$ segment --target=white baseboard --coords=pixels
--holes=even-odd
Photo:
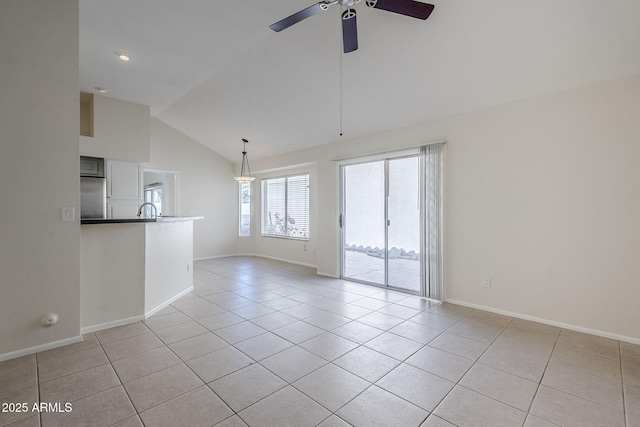
[[[285,262],[292,264],[315,268],[317,269],[317,265],[307,263],[299,262],[287,259],[269,256],[261,254],[251,253],[239,253],[235,254],[227,255],[214,256],[199,258],[194,258],[194,261],[198,261],[203,260],[224,258],[228,257],[241,256],[248,256],[264,258]],[[334,278],[339,278],[339,275],[336,274],[317,271],[317,275],[324,276]]]
[[[323,272],[317,271],[317,275],[322,276],[339,279],[340,277],[340,276],[335,274]]]
[[[2,354],[0,354],[0,362],[7,360],[16,358],[31,354],[48,350],[83,341],[83,339],[81,335],[74,337],[65,339],[36,346],[31,347],[24,349]]]
[[[88,326],[81,328],[81,333],[83,334],[97,331],[114,327],[121,326],[143,320],[151,316],[185,295],[191,292],[195,287],[191,286],[168,300],[142,315],[125,318],[112,321],[100,324]]]
[[[116,320],[100,324],[82,327],[81,329],[81,333],[84,334],[97,331],[114,327],[121,326],[136,322],[145,319],[144,315],[140,315]]]
[[[149,311],[145,313],[144,317],[145,319],[150,317],[154,314],[163,309],[175,301],[194,290],[194,286],[190,286],[192,287],[186,289],[175,296],[166,301]]]
[[[235,254],[226,255],[218,256],[214,256],[194,259],[194,261],[204,260],[211,259],[216,259],[229,257],[244,256],[256,257],[270,259],[277,261],[285,262],[291,264],[304,266],[306,267],[317,268],[317,266],[313,264],[305,263],[291,260],[282,258],[274,257],[266,255],[254,253],[237,253]]]
[[[612,333],[578,326],[536,317],[494,308],[452,299],[445,299],[445,302],[499,314],[535,322],[570,330],[575,331],[626,342],[634,344],[640,344],[640,339]]]
[[[303,266],[313,268],[317,268],[317,265],[290,260],[282,258],[274,257],[266,255],[258,254],[248,254],[245,256],[252,256],[269,259],[277,261],[285,262],[291,264]]]
[[[237,255],[229,254],[227,255],[223,255],[211,256],[195,258],[194,257],[193,261],[201,261],[213,259],[223,258],[228,257],[235,256]]]
[[[260,257],[259,255],[252,253],[237,253],[235,254],[227,256],[229,257]]]

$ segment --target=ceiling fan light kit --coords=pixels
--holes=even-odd
[[[342,14],[343,46],[344,53],[352,52],[358,49],[357,25],[356,20],[356,10],[351,8],[362,0],[324,0],[289,16],[271,25],[270,28],[274,31],[279,32],[295,24],[316,14],[327,10],[334,5],[339,4],[347,9]],[[372,8],[395,13],[423,20],[427,19],[434,9],[434,5],[420,2],[413,0],[366,0],[367,6]]]

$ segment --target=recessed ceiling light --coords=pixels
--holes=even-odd
[[[125,52],[117,51],[115,53],[118,58],[119,59],[124,62],[128,62],[132,59],[131,55]]]
[[[98,92],[102,94],[106,94],[108,91],[108,90],[101,87],[94,87],[94,89]]]

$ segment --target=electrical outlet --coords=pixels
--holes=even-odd
[[[192,264],[193,263],[189,262],[188,261],[186,271],[189,272],[191,272],[192,268]]]
[[[486,288],[490,288],[491,286],[491,279],[489,276],[486,276],[482,277],[482,286]]]
[[[75,221],[75,208],[73,207],[63,207],[62,210],[62,221]]]

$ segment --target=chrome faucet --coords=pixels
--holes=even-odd
[[[152,207],[153,207],[154,213],[153,219],[154,218],[158,219],[157,218],[157,209],[155,205],[153,203],[149,202],[144,202],[146,203],[141,204],[138,211],[137,216],[137,217],[141,217],[144,206],[149,205]]]

